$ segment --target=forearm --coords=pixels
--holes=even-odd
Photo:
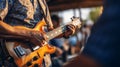
[[[2,21],[0,21],[0,34],[1,34],[0,38],[28,38],[30,35],[31,30],[32,31],[33,30],[25,27],[15,26],[13,26],[9,25]]]

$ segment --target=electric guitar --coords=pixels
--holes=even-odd
[[[65,32],[66,31],[65,27],[66,29],[66,25],[62,26],[59,27],[49,32],[47,32],[45,33],[43,29],[43,26],[47,24],[43,21],[42,21],[38,23],[34,29],[35,30],[40,31],[42,33],[46,34],[47,38],[46,43],[45,41],[44,46],[41,47],[38,45],[34,47],[33,46],[31,51],[31,47],[30,49],[31,46],[28,44],[27,46],[26,43],[18,42],[19,41],[13,42],[6,42],[6,47],[8,51],[11,56],[12,57],[13,57],[15,62],[18,67],[37,67],[35,66],[39,67],[39,65],[41,65],[45,54],[51,54],[55,52],[55,47],[49,45],[48,42],[50,40]],[[77,27],[80,27],[81,26],[81,22],[80,22],[79,18],[73,18],[71,22],[69,23],[72,24]]]

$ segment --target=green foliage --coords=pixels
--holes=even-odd
[[[89,16],[89,17],[92,21],[96,22],[100,15],[100,7],[96,7],[98,8],[93,8],[90,13]]]

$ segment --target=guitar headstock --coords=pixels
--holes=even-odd
[[[71,20],[72,20],[71,25],[72,23],[75,27],[80,28],[81,26],[81,22],[79,17],[72,17]]]

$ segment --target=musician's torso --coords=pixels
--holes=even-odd
[[[36,23],[40,21],[43,17],[43,15],[42,15],[40,6],[38,0],[5,0],[7,1],[4,0],[0,2],[2,3],[0,4],[4,4],[2,5],[4,10],[6,10],[4,11],[8,13],[5,14],[4,12],[3,16],[5,16],[4,19],[4,21],[11,25],[22,25],[32,28],[36,25]]]

